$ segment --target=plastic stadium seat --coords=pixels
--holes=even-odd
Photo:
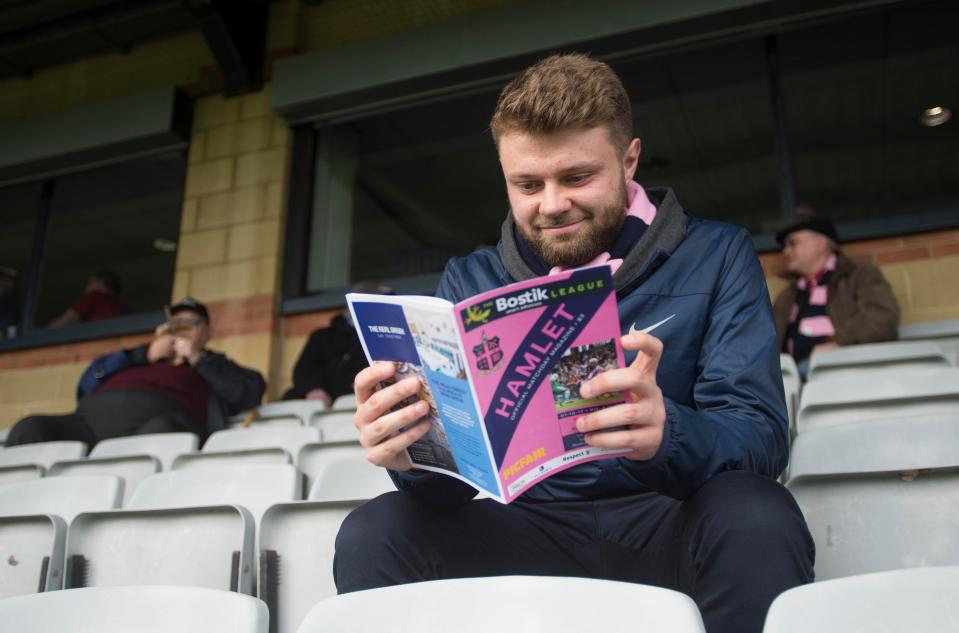
[[[359,435],[353,420],[355,410],[337,410],[314,416],[311,424],[320,431],[322,442],[358,441]]]
[[[45,473],[45,468],[36,464],[20,464],[22,465],[0,466],[0,484],[4,484],[19,481],[35,479],[43,477]]]
[[[253,427],[266,426],[308,426],[313,415],[329,410],[321,400],[301,400],[277,401],[261,405],[255,409],[256,415],[252,423]],[[248,416],[250,412],[246,412],[233,417],[234,423],[242,423]]]
[[[901,325],[899,329],[899,340],[923,340],[933,342],[939,346],[954,365],[959,365],[959,319],[955,320],[943,320]]]
[[[304,444],[320,441],[320,433],[315,427],[290,427],[230,429],[218,431],[210,435],[203,447],[201,452],[230,451],[265,448],[283,448],[292,456],[297,455],[300,449]]]
[[[119,477],[124,481],[124,503],[129,499],[135,489],[143,479],[159,471],[161,467],[157,457],[146,455],[125,456],[82,459],[56,462],[49,469],[47,476],[97,475],[111,475]]]
[[[67,589],[88,586],[119,586],[161,584],[207,587],[252,594],[254,574],[254,518],[248,509],[234,505],[212,505],[198,507],[85,513],[78,515],[68,530],[64,585]]]
[[[275,503],[302,499],[302,478],[293,466],[282,464],[236,464],[213,469],[193,469],[177,470],[155,474],[142,481],[127,505],[131,509],[167,508],[172,507],[218,505],[239,505],[249,510],[257,521],[268,507]]]
[[[899,420],[885,420],[823,428],[797,436],[787,486],[802,510],[816,545],[816,578],[823,579],[928,565],[959,565],[959,541],[954,537],[959,531],[959,443],[957,439],[958,420],[930,416]]]
[[[174,460],[172,470],[179,470],[189,468],[216,468],[227,465],[256,463],[279,464],[293,464],[293,458],[284,448],[258,448],[242,450],[202,452],[184,454],[180,455]]]
[[[0,517],[0,572],[0,599],[42,591],[51,591],[61,588],[66,530],[66,524],[63,519],[53,515],[29,515],[25,516]]]
[[[0,452],[0,466],[35,464],[47,468],[57,461],[75,459],[79,459],[87,454],[87,444],[77,441],[55,441],[20,445],[3,448]]]
[[[17,482],[0,486],[0,515],[6,516],[13,515],[53,514],[62,518],[69,524],[79,512],[105,510],[120,507],[123,496],[123,481],[116,476],[90,475],[86,476],[53,477]]]
[[[458,579],[416,583],[351,593],[324,600],[310,610],[299,629],[299,633],[345,633],[387,630],[396,633],[455,630],[459,633],[484,633],[505,628],[556,633],[580,633],[584,631],[641,631],[645,633],[700,633],[704,631],[700,614],[693,600],[682,593],[662,588],[630,583],[583,578],[556,577],[507,576],[503,577]]]
[[[811,356],[808,377],[808,382],[839,379],[848,377],[861,378],[887,372],[906,372],[918,369],[934,369],[950,367],[951,363],[938,345],[930,342],[895,342],[847,346],[816,353]]]
[[[892,571],[848,577],[805,585],[788,590],[776,598],[769,609],[763,633],[845,633],[855,631],[895,633],[943,633],[959,631],[959,567],[933,567]]]
[[[265,604],[255,598],[226,591],[189,587],[168,586],[104,587],[77,589],[0,600],[0,622],[15,623],[17,633],[51,633],[55,632],[96,633],[268,633],[268,614]]]
[[[196,434],[184,432],[182,433],[167,433],[149,434],[112,438],[101,441],[94,446],[90,453],[90,458],[113,457],[139,455],[150,455],[158,458],[160,462],[162,471],[171,469],[173,461],[178,455],[196,451],[199,445],[199,439]]]
[[[259,570],[258,595],[268,603],[277,633],[293,633],[311,607],[319,601],[336,594],[332,572],[335,538],[343,521],[350,512],[365,501],[360,500],[331,502],[301,502],[277,504],[267,510],[259,527]]]
[[[793,357],[788,354],[780,354],[780,361],[790,430],[794,436],[796,411],[798,407],[802,384],[798,368]]]
[[[324,442],[307,444],[302,447],[297,455],[295,463],[299,471],[306,475],[307,490],[309,490],[319,473],[332,458],[350,455],[365,455],[360,443],[356,441],[328,442]]]
[[[357,402],[355,394],[346,394],[338,397],[336,399],[333,403],[331,409],[334,410],[355,410],[357,407]]]
[[[370,463],[362,452],[357,453],[332,456],[317,470],[307,498],[312,501],[325,501],[349,499],[371,499],[384,493],[397,490],[384,468],[378,467]]]
[[[848,378],[808,382],[803,389],[797,419],[797,433],[801,434],[810,429],[858,421],[921,415],[951,415],[959,413],[959,369],[955,368],[914,370],[906,372],[893,372],[860,378]]]

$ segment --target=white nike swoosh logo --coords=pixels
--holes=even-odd
[[[677,315],[674,314],[652,325],[640,330],[635,329],[635,324],[631,325],[629,330],[629,334],[644,333],[648,333],[652,331],[661,325],[669,321]]]

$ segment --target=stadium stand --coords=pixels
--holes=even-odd
[[[268,633],[268,612],[263,602],[255,598],[225,591],[178,586],[130,586],[74,589],[0,600],[0,622],[15,623],[17,633],[51,633],[63,631],[110,633],[172,633]]]
[[[88,447],[85,443],[77,441],[54,441],[5,447],[0,452],[0,466],[8,466],[30,464],[39,465],[45,469],[50,467],[54,462],[64,460],[77,459],[86,455]]]
[[[959,543],[955,538],[959,523],[959,417],[925,416],[905,419],[872,420],[812,430],[799,434],[794,445],[788,487],[801,508],[816,544],[816,579],[828,579],[858,574],[928,565],[959,565]]]
[[[128,501],[133,492],[142,480],[151,475],[160,471],[161,465],[158,458],[150,455],[131,455],[123,456],[96,458],[92,457],[75,460],[65,460],[54,463],[47,472],[47,476],[96,475],[112,475],[121,478],[124,483],[124,503]]]
[[[123,482],[119,477],[100,475],[51,477],[12,483],[0,486],[0,514],[5,516],[16,515],[52,514],[60,517],[69,525],[77,514],[86,511],[106,510],[120,507],[123,496]]]
[[[698,609],[690,597],[676,591],[644,585],[595,579],[521,576],[432,581],[344,594],[318,603],[308,613],[297,633],[324,633],[330,631],[367,631],[388,630],[394,633],[411,633],[424,631],[455,630],[459,633],[483,633],[503,627],[504,621],[514,623],[536,623],[531,629],[559,633],[579,633],[586,630],[639,631],[646,633],[702,633],[704,629]],[[429,605],[422,608],[410,608],[411,605]]]
[[[797,433],[801,434],[811,429],[864,420],[939,414],[950,415],[959,414],[959,368],[927,369],[878,374],[874,376],[857,377],[809,382],[803,387],[797,419]]]
[[[816,353],[811,356],[808,377],[808,382],[839,379],[850,377],[861,379],[888,372],[908,372],[913,370],[947,368],[952,364],[939,346],[931,342],[919,341],[917,342],[894,342],[847,346]]]
[[[308,426],[313,416],[324,412],[328,410],[327,406],[321,400],[289,400],[266,403],[254,409],[232,417],[232,427],[242,426],[245,421],[253,415],[251,424],[256,427],[265,426]]]
[[[782,593],[771,605],[765,622],[764,633],[844,633],[852,631],[866,631],[944,633],[957,630],[959,619],[959,567],[931,567],[884,572],[837,579],[800,586]]]
[[[5,517],[0,517],[0,555],[6,564],[0,565],[0,599],[42,591],[52,591],[61,588],[66,532],[66,523],[59,517],[49,514]]]
[[[199,437],[192,433],[158,433],[106,439],[96,444],[89,454],[91,458],[113,457],[139,455],[150,455],[159,459],[162,470],[171,470],[174,459],[179,455],[196,451],[199,445]]]

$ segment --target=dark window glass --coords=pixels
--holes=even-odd
[[[168,299],[171,291],[175,261],[175,247],[179,231],[186,164],[186,158],[179,153],[107,166],[58,178],[54,182],[52,205],[47,228],[36,318],[36,326],[43,327],[62,313],[80,298],[90,275],[105,270],[114,273],[123,284],[119,295],[128,313],[158,310]]]
[[[22,312],[26,284],[29,277],[30,258],[38,209],[40,203],[41,185],[36,182],[0,188],[0,267],[11,270],[1,271],[5,279],[0,281],[0,329],[0,340],[14,336],[19,329],[19,324],[15,323]]]

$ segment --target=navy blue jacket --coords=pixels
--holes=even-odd
[[[654,221],[614,275],[622,333],[661,324],[649,332],[665,345],[656,379],[665,399],[666,417],[663,441],[655,457],[643,462],[614,457],[579,465],[538,483],[520,498],[529,501],[565,501],[619,496],[651,491],[680,499],[686,498],[717,473],[727,470],[746,470],[775,479],[785,467],[788,454],[788,429],[776,334],[765,279],[747,231],[729,224],[695,219],[684,212],[670,189],[648,189],[647,194],[658,210]],[[487,290],[534,276],[518,255],[512,219],[507,218],[499,245],[449,261],[436,293],[455,302]],[[451,477],[425,472],[391,473],[398,487],[434,505],[454,505],[470,499],[476,491]],[[626,363],[632,362],[635,354],[627,352]]]
[[[260,372],[239,366],[224,355],[206,349],[195,367],[210,389],[207,404],[207,434],[225,428],[231,415],[256,407],[260,404],[266,385]],[[147,345],[106,354],[97,358],[86,368],[79,381],[77,393],[78,399],[88,396],[111,376],[118,372],[133,366],[147,364]]]

